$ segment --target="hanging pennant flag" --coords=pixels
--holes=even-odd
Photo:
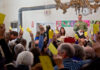
[[[5,14],[0,13],[0,24],[3,24],[4,23],[5,15]]]

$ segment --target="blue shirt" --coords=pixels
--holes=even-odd
[[[72,59],[78,61],[82,61],[82,59],[77,57],[73,57]]]
[[[74,60],[70,58],[67,58],[63,60],[64,68],[66,68],[70,70],[79,70],[80,68],[81,66],[82,68],[82,64],[83,65],[90,62],[90,60],[78,61],[74,61]],[[58,67],[56,66],[55,65],[54,70],[58,70]]]
[[[40,35],[39,40],[39,46],[40,50],[42,50],[44,43],[44,36],[42,35]]]
[[[39,40],[39,37],[35,37],[35,40]]]

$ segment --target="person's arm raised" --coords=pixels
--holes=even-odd
[[[35,45],[34,36],[32,32],[28,32],[30,33],[31,40],[32,42],[31,46],[34,48],[35,48]]]
[[[54,55],[53,57],[54,61],[58,67],[59,70],[64,68],[63,61],[62,57],[58,55]]]
[[[4,39],[5,29],[5,25],[3,24],[1,25],[0,26],[0,39]]]
[[[23,30],[22,32],[21,28],[19,33],[18,38],[22,38],[23,34]]]

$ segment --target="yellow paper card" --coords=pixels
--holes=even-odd
[[[23,32],[23,27],[21,29]]]
[[[73,35],[75,36],[75,39],[79,39],[78,35],[77,34]]]
[[[50,42],[49,48],[48,46],[49,50],[53,53],[51,54],[57,55],[58,52],[54,45],[51,43]]]
[[[93,33],[96,34],[99,32],[99,24],[93,24]]]
[[[12,27],[10,25],[9,30],[12,30]]]
[[[20,29],[22,28],[20,24],[20,27],[19,25]]]
[[[43,68],[43,70],[54,70],[50,59],[49,56],[39,56],[41,64]]]
[[[87,37],[88,35],[88,33],[86,32],[84,32],[84,36]]]
[[[27,32],[31,32],[30,28],[27,28]]]
[[[55,33],[58,34],[60,32],[57,30],[55,30]]]
[[[91,35],[93,35],[93,32],[91,30]]]
[[[5,14],[0,13],[0,24],[3,24],[4,23],[5,15]]]
[[[52,39],[53,37],[53,30],[50,29],[49,32],[49,39]]]
[[[23,31],[23,28],[20,24],[19,28]]]

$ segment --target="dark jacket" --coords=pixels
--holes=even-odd
[[[5,40],[6,39],[0,39],[0,47],[2,48],[5,58],[6,61],[4,62],[8,63],[12,61],[13,59],[12,53],[11,53]]]

